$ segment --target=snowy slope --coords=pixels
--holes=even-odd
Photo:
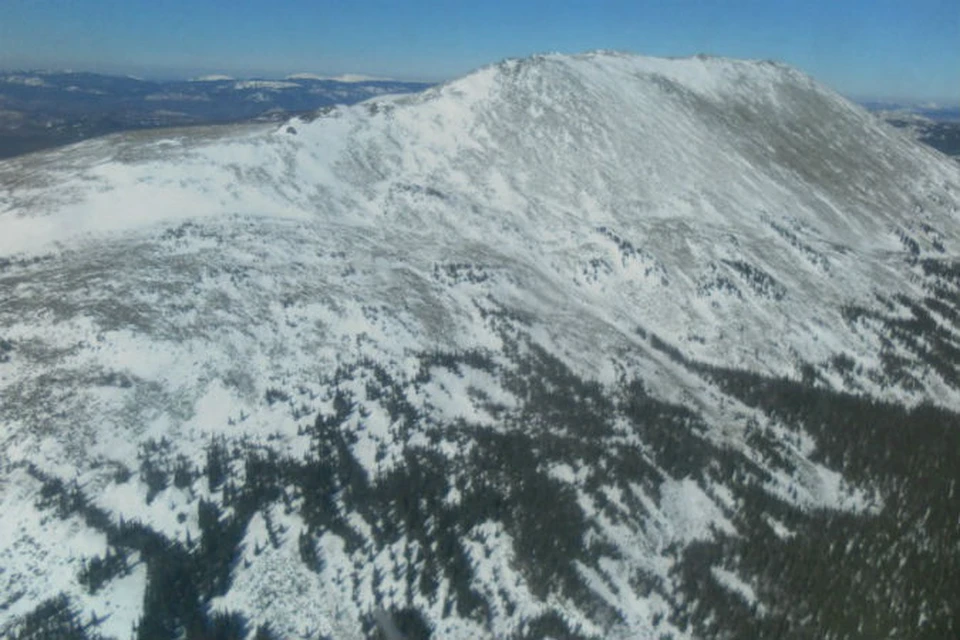
[[[6,512],[0,539],[0,630],[62,591],[84,616],[109,616],[101,632],[120,637],[153,606],[147,582],[161,583],[149,552],[119,535],[121,522],[138,521],[188,556],[204,558],[215,536],[204,506],[237,538],[227,584],[199,587],[205,608],[242,613],[250,628],[269,622],[278,637],[359,636],[413,616],[440,637],[709,635],[689,620],[683,555],[712,540],[752,539],[746,530],[762,520],[773,544],[788,544],[794,533],[784,520],[824,510],[865,518],[884,513],[885,489],[835,463],[814,429],[750,400],[717,377],[720,368],[810,384],[818,393],[853,392],[896,405],[959,408],[955,263],[960,236],[960,169],[802,74],[780,64],[707,58],[665,60],[602,52],[504,61],[418,95],[385,98],[274,126],[216,129],[169,138],[139,135],[107,138],[0,164],[0,444],[0,493]],[[704,573],[759,619],[773,611],[759,582],[720,562]],[[79,580],[85,558],[127,548],[129,568],[94,593]],[[223,449],[229,483],[211,480],[211,452]],[[541,519],[551,530],[517,514],[545,502],[559,506]],[[84,496],[44,517],[46,494]],[[744,506],[757,489],[778,507]],[[391,490],[428,484],[405,498]]]

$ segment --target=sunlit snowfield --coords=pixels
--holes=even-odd
[[[109,137],[0,164],[0,509],[0,632],[24,635],[40,621],[100,620],[86,631],[116,638],[267,632],[279,637],[363,637],[388,622],[409,636],[459,637],[916,637],[955,630],[959,522],[952,494],[960,469],[958,255],[960,168],[792,69],[777,64],[702,58],[664,60],[600,53],[503,62],[418,95],[386,98],[284,124]]]

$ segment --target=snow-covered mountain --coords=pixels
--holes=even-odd
[[[439,638],[950,637],[958,628],[960,510],[953,495],[960,470],[960,167],[791,68],[773,63],[704,58],[665,60],[602,52],[506,61],[419,94],[383,98],[276,125],[111,137],[0,163],[0,502],[0,632],[22,639],[69,627],[79,637],[434,637]]]

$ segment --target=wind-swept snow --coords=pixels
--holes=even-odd
[[[0,527],[0,628],[60,590],[80,600],[85,611],[111,612],[110,633],[122,634],[140,613],[121,607],[123,593],[142,594],[146,572],[141,564],[94,598],[73,578],[83,557],[104,551],[106,540],[75,517],[57,520],[31,506],[41,484],[23,469],[84,481],[94,506],[116,520],[133,518],[186,549],[200,537],[199,504],[228,498],[202,474],[156,489],[144,478],[152,460],[209,470],[209,446],[217,442],[307,465],[323,454],[351,484],[331,492],[339,528],[311,529],[300,512],[305,498],[291,488],[249,516],[230,588],[210,601],[213,611],[243,611],[255,624],[282,619],[281,637],[355,636],[378,608],[425,611],[439,638],[522,634],[533,619],[590,634],[683,632],[664,615],[677,600],[676,557],[688,546],[738,533],[739,495],[717,478],[717,465],[687,471],[703,448],[741,458],[762,493],[782,508],[875,514],[883,500],[829,467],[806,432],[795,433],[704,374],[708,366],[790,378],[912,405],[926,401],[957,410],[960,396],[949,372],[890,342],[879,319],[850,309],[914,317],[888,300],[918,300],[929,294],[918,259],[957,256],[960,170],[797,71],[780,64],[707,58],[664,60],[610,53],[507,60],[417,95],[393,96],[268,126],[212,128],[160,137],[130,133],[0,163],[0,502],[5,514]],[[586,558],[567,579],[588,584],[595,610],[561,589],[539,596],[535,561],[517,556],[517,548],[556,551],[521,535],[529,526],[519,510],[457,530],[456,576],[469,571],[490,615],[485,626],[466,613],[470,593],[446,574],[422,593],[410,586],[437,553],[400,514],[350,510],[347,499],[389,489],[397,474],[433,472],[445,460],[443,503],[451,513],[488,492],[552,491],[556,503],[584,516]],[[518,450],[497,443],[514,435],[545,434],[525,460],[523,482],[496,465]],[[760,597],[743,577],[714,566],[714,580],[752,606]],[[763,514],[774,539],[790,541],[793,526]],[[883,377],[900,360],[918,376],[915,384]],[[302,531],[325,563],[311,567],[301,558]],[[495,467],[494,479],[464,478],[480,462]],[[242,487],[250,468],[239,457],[228,470]],[[258,82],[237,87],[280,91],[294,82]],[[343,440],[317,445],[328,421]],[[645,479],[618,479],[612,469],[630,468]],[[578,437],[569,459],[548,458]],[[17,600],[15,582],[29,575],[31,587]],[[680,432],[691,452],[671,450]]]

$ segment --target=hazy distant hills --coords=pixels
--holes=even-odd
[[[378,95],[418,91],[428,86],[424,83],[399,82],[355,76],[327,79],[302,74],[282,80],[238,80],[223,76],[214,76],[198,80],[150,81],[129,77],[76,72],[0,72],[0,158],[74,142],[103,134],[135,129],[233,122],[252,119],[273,119],[334,104],[351,104]]]
[[[950,105],[928,102],[924,103],[869,100],[861,100],[860,104],[871,111],[887,114],[898,113],[902,115],[909,115],[937,122],[960,122],[960,105]]]
[[[943,153],[960,159],[960,107],[946,107],[938,105],[915,105],[880,102],[868,102],[863,105],[893,126],[907,130],[918,140],[935,148]]]

